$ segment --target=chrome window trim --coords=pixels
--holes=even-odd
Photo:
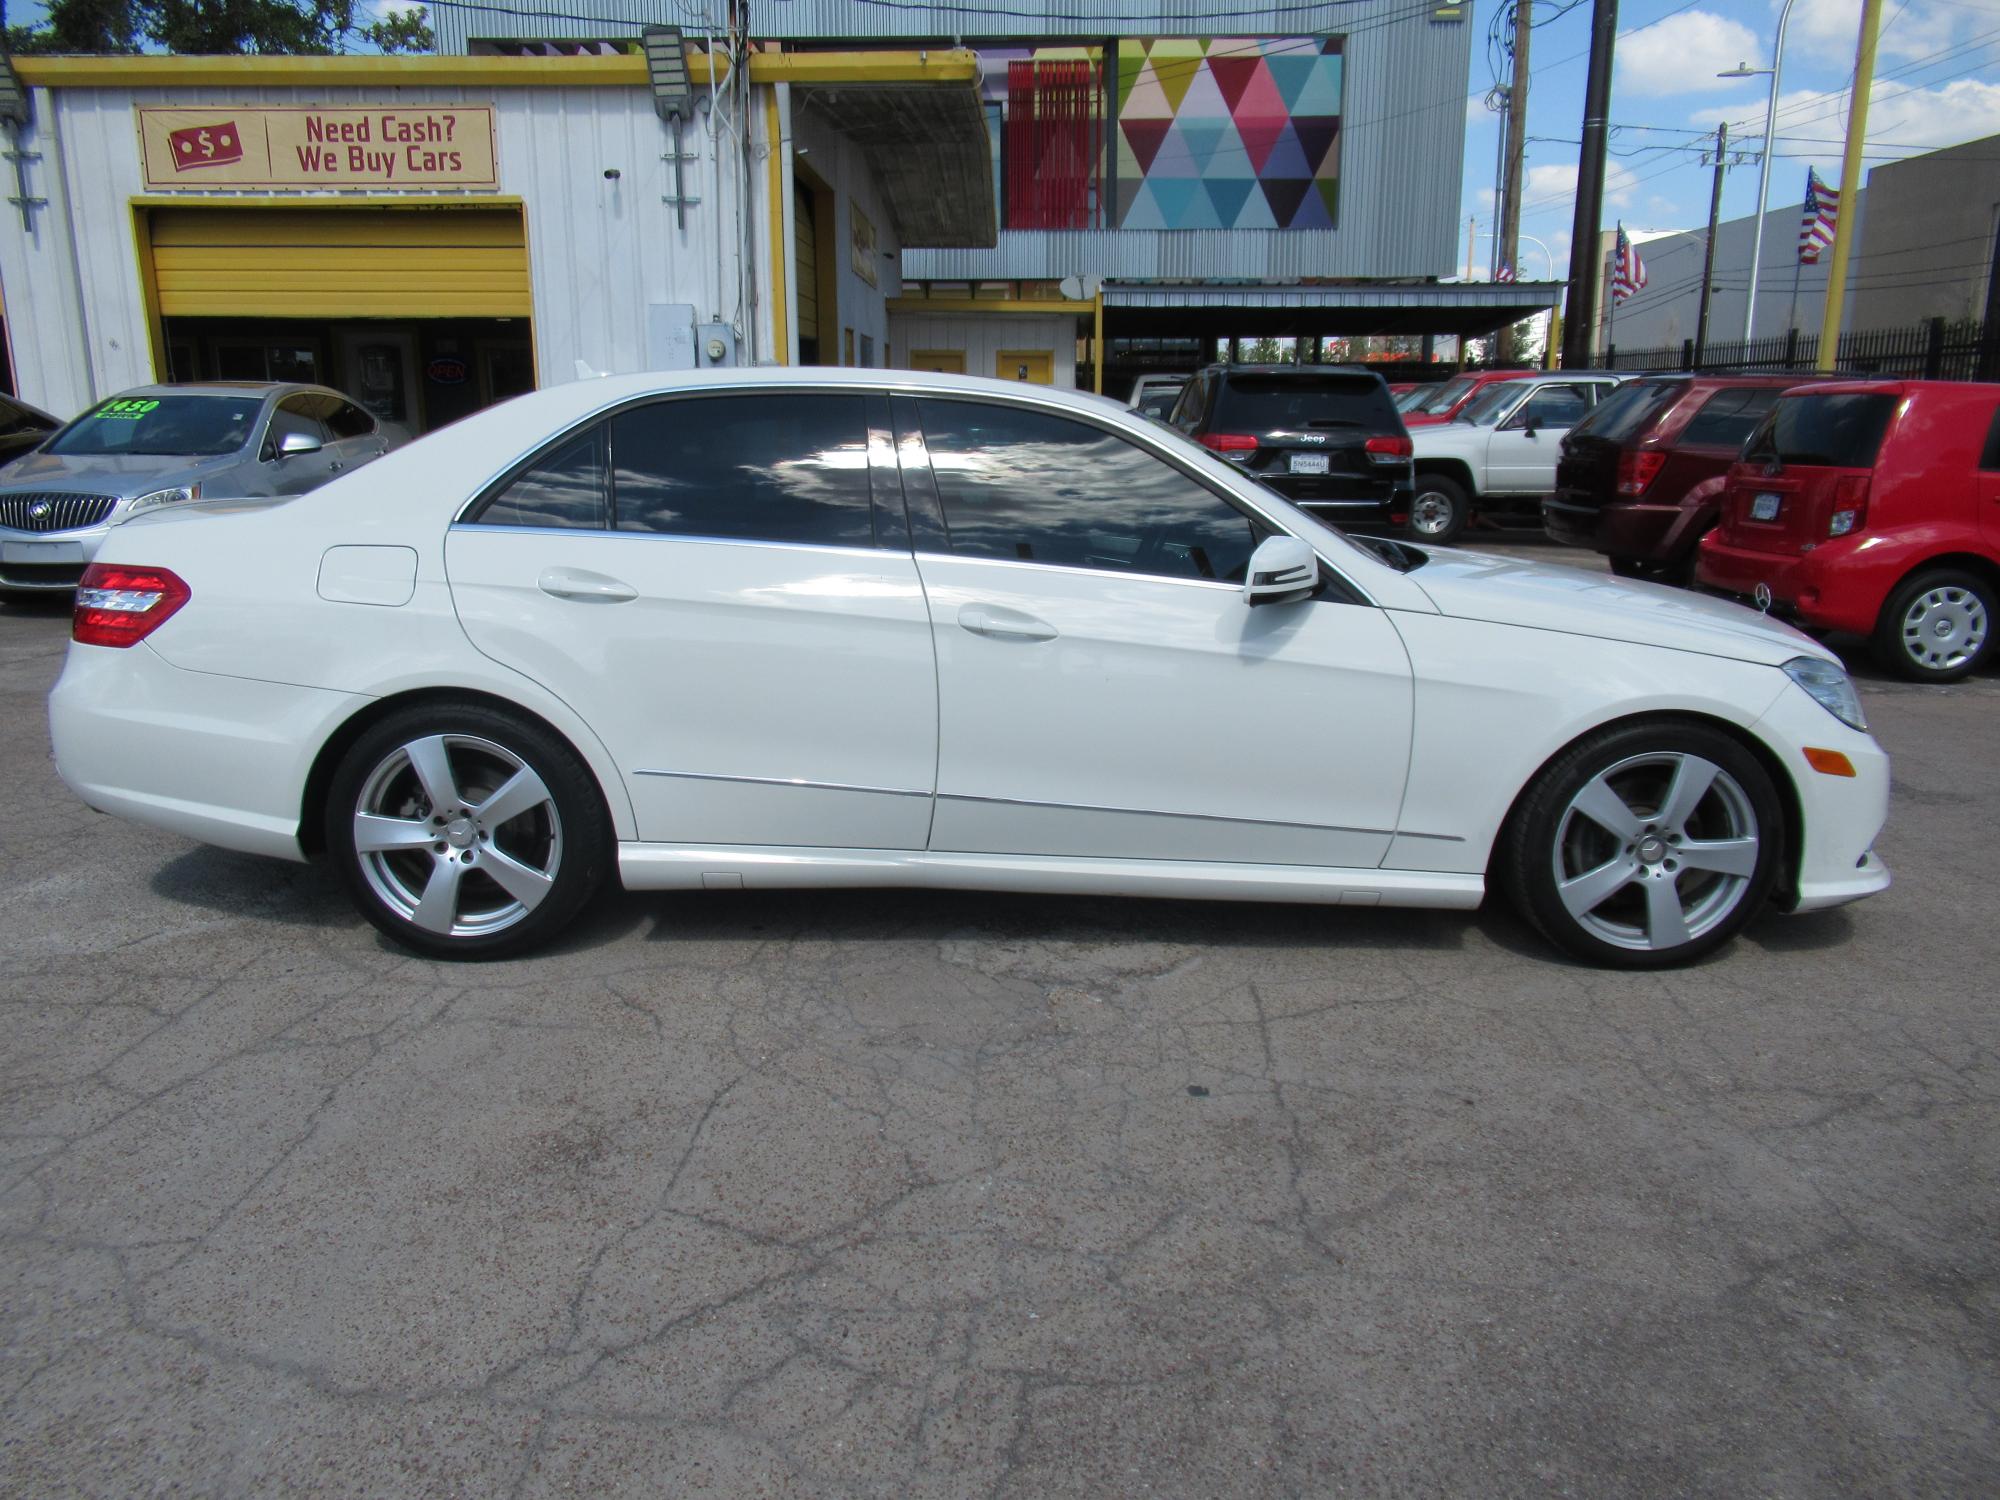
[[[1204,579],[1028,560],[921,551],[913,554],[919,566],[928,561],[1023,569],[1064,574],[1171,584],[1223,591],[1239,595],[1243,592],[1243,584]]]
[[[698,545],[744,547],[822,553],[873,558],[910,559],[910,550],[840,544],[778,541],[608,529],[600,527],[540,527],[493,523],[453,521],[447,531],[477,534],[522,534],[540,537],[588,538],[656,543],[689,543]]]

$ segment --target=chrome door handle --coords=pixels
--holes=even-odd
[[[542,572],[537,581],[538,589],[554,597],[578,602],[597,603],[617,603],[630,601],[637,597],[637,590],[617,579],[588,571],[563,568],[551,568]]]
[[[995,638],[1034,641],[1044,641],[1056,638],[1059,632],[1046,622],[1022,612],[997,606],[968,603],[959,610],[958,620],[961,627],[972,633]]]

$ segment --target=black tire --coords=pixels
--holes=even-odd
[[[1416,477],[1410,505],[1408,531],[1419,541],[1437,545],[1448,545],[1460,535],[1470,521],[1472,510],[1470,499],[1463,487],[1453,480],[1438,474],[1419,473]]]
[[[392,940],[426,956],[460,960],[498,959],[525,953],[553,939],[591,898],[610,870],[615,841],[600,790],[587,765],[561,737],[526,717],[478,702],[446,700],[396,711],[365,731],[343,756],[331,780],[324,817],[326,843],[360,912]],[[364,853],[359,844],[364,813],[376,844]],[[441,808],[430,794],[434,787],[451,806]],[[495,795],[511,782],[514,789],[504,802]]]
[[[1958,681],[1976,670],[1990,653],[1996,617],[1995,591],[1990,583],[1977,575],[1953,569],[1931,569],[1913,575],[1891,593],[1879,617],[1872,644],[1879,659],[1891,670],[1910,680],[1939,684]]]
[[[1765,904],[1776,880],[1786,840],[1783,806],[1771,779],[1758,759],[1728,735],[1693,720],[1652,718],[1598,731],[1561,754],[1538,775],[1515,806],[1496,850],[1495,868],[1523,916],[1549,941],[1578,958],[1607,967],[1651,969],[1691,962],[1729,941]],[[1622,834],[1576,805],[1603,786],[1633,819]],[[1675,779],[1685,765],[1691,774],[1686,788],[1704,790],[1672,822]],[[1661,916],[1669,899],[1681,910],[1679,930]],[[1717,774],[1702,782],[1703,766]]]

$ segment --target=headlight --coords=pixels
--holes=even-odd
[[[1785,663],[1782,669],[1786,675],[1838,719],[1856,730],[1865,732],[1868,726],[1858,695],[1847,673],[1837,664],[1815,657],[1801,656]]]
[[[197,485],[165,488],[142,495],[134,499],[127,508],[127,518],[147,510],[171,504],[188,502],[199,498],[201,486]]]

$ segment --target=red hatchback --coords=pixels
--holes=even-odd
[[[1767,584],[1774,605],[1811,627],[1871,636],[1885,664],[1918,681],[1945,682],[1970,674],[1990,649],[2000,593],[2000,384],[1871,380],[1785,394],[1751,436],[1730,475],[1719,526],[1701,542],[1697,578],[1705,586],[1745,597]]]
[[[1406,427],[1433,425],[1452,420],[1485,388],[1497,382],[1524,378],[1541,372],[1525,369],[1485,370],[1463,373],[1440,384],[1428,399],[1403,413]]]

